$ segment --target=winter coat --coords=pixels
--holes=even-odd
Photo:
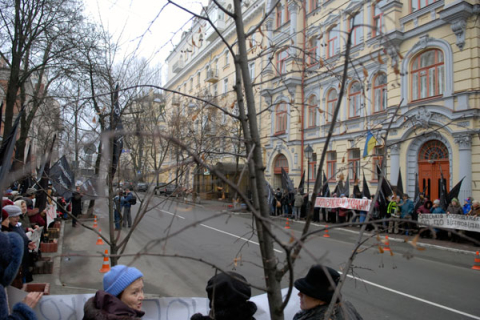
[[[432,207],[431,212],[433,214],[444,214],[446,213],[443,208],[439,207]]]
[[[456,205],[450,204],[447,209],[447,213],[454,214],[463,215],[463,210],[461,206],[460,205]]]
[[[297,207],[301,207],[303,205],[304,201],[304,196],[299,193],[298,192],[295,196],[294,206]]]
[[[405,201],[401,202],[400,207],[401,212],[401,216],[399,216],[403,219],[407,217],[408,216],[412,216],[413,211],[414,209],[414,205],[412,201],[413,200],[408,199]]]
[[[356,311],[355,307],[348,301],[344,301],[340,303],[335,305],[333,312],[329,319],[334,320],[361,320],[363,319],[360,314]],[[325,304],[308,310],[303,310],[295,314],[293,320],[323,320],[328,309],[329,304]]]
[[[82,214],[82,206],[81,208],[82,200],[82,196],[80,193],[76,192],[74,192],[72,198],[71,197],[72,209],[72,214],[75,216]]]
[[[429,214],[431,213],[430,210],[432,206],[432,202],[431,201],[427,201],[417,209],[417,213],[422,214]]]
[[[129,307],[118,298],[104,291],[100,290],[84,304],[84,315],[83,320],[125,320],[140,319],[146,312],[135,310]]]
[[[118,212],[120,213],[121,211],[121,197],[118,195],[114,197],[113,201],[114,205],[114,209]]]
[[[132,192],[129,192],[127,195],[122,197],[121,200],[121,205],[122,207],[126,207],[130,208],[131,206],[130,200],[134,197],[133,196]]]
[[[470,216],[475,216],[480,217],[480,207],[474,208],[473,205],[469,213],[467,214]]]
[[[257,310],[256,304],[250,301],[246,301],[243,303],[235,303],[230,306],[222,308],[217,308],[215,312],[215,320],[256,320],[253,316]],[[212,320],[213,318],[209,315],[205,316],[199,313],[193,315],[190,319],[193,320]],[[210,313],[213,313],[211,309]]]
[[[472,200],[468,199],[466,199],[467,204],[464,204],[463,209],[464,214],[468,214],[470,212],[472,203]]]

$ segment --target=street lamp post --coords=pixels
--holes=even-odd
[[[308,166],[307,177],[307,197],[309,193],[309,189],[310,171],[310,163],[313,152],[313,151],[312,147],[308,144],[306,148],[304,150],[305,156],[306,156],[308,161],[307,166]]]

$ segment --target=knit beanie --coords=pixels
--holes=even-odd
[[[1,208],[7,212],[9,217],[13,217],[20,216],[22,213],[21,209],[18,206],[14,205],[8,205]]]
[[[124,265],[119,265],[112,267],[110,272],[106,273],[103,279],[103,283],[104,291],[114,296],[117,296],[121,293],[132,283],[139,278],[143,277],[143,274],[137,269],[133,267],[128,267]]]

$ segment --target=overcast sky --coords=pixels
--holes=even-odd
[[[170,4],[165,7],[167,0],[84,0],[87,14],[98,23],[103,24],[106,29],[118,40],[125,52],[131,52],[135,50],[139,44],[140,51],[137,54],[146,58],[154,57],[154,64],[164,63],[166,58],[173,47],[180,40],[181,32],[177,31],[183,28],[192,16]],[[200,12],[202,3],[206,4],[207,0],[177,0],[177,3],[195,12]],[[190,22],[186,25],[190,26]],[[166,68],[162,69],[166,72]]]

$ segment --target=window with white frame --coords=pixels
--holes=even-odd
[[[255,78],[255,62],[252,62],[248,64],[249,73],[251,81],[253,82]]]
[[[226,94],[227,94],[229,89],[228,84],[228,78],[225,78],[223,81],[223,93]]]
[[[423,52],[413,59],[411,70],[412,96],[412,101],[443,95],[445,84],[444,58],[442,50],[432,49]]]

